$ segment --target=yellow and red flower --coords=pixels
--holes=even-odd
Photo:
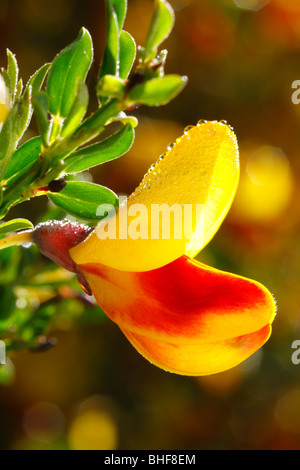
[[[223,123],[209,122],[191,128],[187,131],[145,177],[138,189],[127,199],[127,207],[121,208],[116,216],[118,225],[123,210],[128,210],[134,204],[142,204],[150,209],[151,204],[203,204],[202,220],[193,220],[194,230],[190,239],[141,239],[99,239],[96,229],[83,241],[70,250],[71,257],[80,268],[99,304],[107,314],[121,329],[136,349],[151,362],[166,370],[185,375],[202,375],[220,372],[236,365],[248,357],[264,344],[269,337],[275,312],[275,304],[272,296],[265,287],[256,282],[206,266],[192,259],[208,242],[218,229],[230,207],[236,190],[239,174],[238,151],[236,139],[232,129]]]
[[[233,130],[223,122],[204,122],[187,130],[147,174],[140,185],[120,208],[113,221],[118,230],[125,211],[129,226],[137,214],[130,214],[130,210],[135,204],[149,209],[143,220],[150,231],[151,206],[166,204],[170,207],[174,205],[201,205],[202,212],[192,211],[190,216],[193,229],[179,238],[172,236],[168,239],[161,237],[133,237],[99,238],[99,231],[107,222],[103,221],[91,232],[79,226],[75,229],[71,223],[54,227],[53,225],[37,227],[34,237],[41,250],[51,258],[78,274],[80,282],[89,288],[104,311],[120,328],[135,348],[152,363],[165,370],[184,375],[199,376],[220,372],[235,366],[247,358],[262,346],[269,338],[275,313],[275,302],[269,291],[262,285],[255,281],[206,266],[193,258],[210,240],[219,228],[230,207],[236,191],[239,175],[239,161],[237,141]],[[65,253],[64,260],[58,253]],[[177,223],[173,218],[173,230]]]

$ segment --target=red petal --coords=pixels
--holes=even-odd
[[[275,313],[275,304],[272,296],[266,288],[257,282],[211,268],[186,257],[181,258],[163,267],[152,271],[136,273],[120,271],[100,265],[90,264],[80,266],[99,304],[112,320],[118,324],[121,329],[156,340],[177,344],[201,344],[214,343],[254,333],[272,323]]]

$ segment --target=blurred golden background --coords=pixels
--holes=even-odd
[[[278,311],[271,338],[265,347],[241,365],[227,372],[207,377],[191,378],[172,375],[154,367],[137,354],[118,329],[95,307],[94,322],[79,322],[75,325],[62,316],[56,332],[57,346],[41,354],[15,352],[5,372],[9,382],[10,368],[15,368],[15,379],[11,384],[0,388],[0,449],[174,449],[300,449],[300,366],[292,363],[292,343],[300,337],[300,106],[292,103],[292,83],[300,78],[300,2],[296,0],[169,0],[176,12],[175,28],[163,46],[169,50],[166,73],[180,73],[189,77],[189,83],[183,92],[169,105],[157,109],[141,108],[134,113],[139,120],[135,143],[129,154],[92,171],[93,180],[109,187],[119,194],[132,192],[148,168],[183,131],[186,126],[196,124],[199,119],[225,120],[234,127],[240,145],[241,177],[238,193],[229,214],[215,238],[197,258],[207,264],[254,279],[265,284],[277,299]],[[74,39],[83,25],[91,32],[95,48],[95,64],[89,76],[89,86],[93,87],[105,41],[104,0],[48,0],[0,0],[0,64],[6,65],[6,47],[16,54],[22,76],[26,81],[34,71]],[[125,28],[142,45],[152,12],[153,0],[130,0]],[[36,222],[48,202],[39,198],[20,207],[13,213]],[[76,304],[75,317],[83,313]]]

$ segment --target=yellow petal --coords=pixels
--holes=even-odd
[[[108,221],[102,221],[86,240],[78,245],[70,251],[71,256],[77,264],[98,263],[120,270],[131,271],[146,271],[155,269],[165,265],[184,255],[193,257],[209,242],[220,226],[229,209],[236,191],[239,175],[238,145],[235,135],[231,128],[224,123],[209,122],[189,128],[176,142],[148,173],[144,178],[140,185],[121,207],[115,218],[110,219],[111,228],[115,225],[115,239],[113,234],[104,240],[103,234]],[[160,209],[165,210],[164,225],[153,214],[157,215]],[[170,230],[165,229],[170,221]]]
[[[0,75],[0,126],[2,127],[3,122],[6,120],[10,109],[10,95],[3,78],[1,74]]]
[[[0,103],[0,123],[3,123],[6,119],[8,115],[8,111],[7,107],[3,104]]]
[[[267,342],[270,336],[272,329],[270,325],[266,325],[261,330],[245,335],[220,342],[203,344],[191,344],[185,345],[168,343],[136,334],[127,330],[121,329],[138,352],[156,366],[168,371],[182,375],[199,376],[207,375],[222,372],[236,366],[249,357]]]

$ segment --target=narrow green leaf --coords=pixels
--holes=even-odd
[[[78,146],[98,136],[103,130],[105,125],[109,122],[111,118],[116,116],[120,111],[120,103],[116,100],[111,100],[92,114],[86,119],[83,122],[78,129],[74,134],[73,138],[77,141],[78,136],[89,136],[85,141],[81,140]]]
[[[5,159],[6,156],[9,148],[11,148],[13,144],[14,146],[13,139],[13,124],[17,116],[16,108],[15,107],[10,110],[10,111],[7,118],[4,123],[2,129],[0,133],[0,161]],[[16,140],[15,143],[16,145]]]
[[[36,93],[33,99],[33,106],[38,127],[44,147],[49,147],[49,130],[48,107],[48,97],[45,91],[41,91]]]
[[[19,218],[20,219],[15,219],[7,222],[0,225],[0,234],[4,234],[10,232],[11,232],[22,229],[28,229],[33,228],[33,224],[29,221],[27,219],[23,219]]]
[[[79,218],[87,220],[99,220],[104,217],[97,215],[98,208],[103,204],[108,204],[116,208],[118,207],[118,197],[109,189],[92,183],[80,182],[68,182],[65,188],[61,192],[54,194],[48,194],[49,199],[56,205],[65,211]]]
[[[111,0],[111,3],[114,10],[115,10],[118,21],[119,32],[120,30],[121,32],[124,23],[127,11],[127,0]]]
[[[12,183],[20,176],[29,169],[32,164],[38,159],[41,151],[41,137],[34,137],[25,143],[17,149],[13,155],[8,167],[5,173],[4,178],[4,185],[6,186]]]
[[[18,105],[18,118],[16,124],[16,137],[18,141],[27,129],[30,123],[32,115],[32,89],[30,85],[25,91]]]
[[[175,18],[173,10],[169,3],[165,0],[155,0],[155,4],[154,11],[151,22],[150,27],[146,39],[144,49],[144,57],[147,61],[148,56],[154,51],[156,53],[158,47],[169,35],[173,27]]]
[[[119,36],[120,34],[118,18],[116,11],[113,4],[113,0],[107,0],[106,3],[107,30],[106,39],[106,45],[103,56],[102,62],[100,68],[99,75],[99,79],[105,75],[118,75],[119,53]]]
[[[27,89],[29,85],[30,86],[32,87],[32,92],[33,96],[38,92],[39,92],[42,86],[46,76],[50,68],[51,64],[52,63],[46,63],[31,76],[26,86]]]
[[[98,81],[97,88],[97,92],[98,96],[103,97],[107,97],[116,98],[122,100],[125,94],[126,90],[126,86],[125,81],[120,78],[113,75],[105,75]]]
[[[7,57],[8,63],[7,70],[10,80],[12,97],[14,101],[18,79],[18,77],[19,71],[17,61],[15,56],[8,48],[7,51]]]
[[[134,39],[129,33],[125,31],[121,31],[120,37],[120,41],[119,46],[120,46],[119,53],[119,74],[120,78],[125,79],[127,78],[130,72],[136,57],[136,44]]]
[[[167,104],[171,100],[177,96],[187,83],[187,77],[173,74],[175,75],[168,75],[150,80],[143,83],[135,86],[130,92],[128,96],[129,101],[133,103],[137,103],[146,105],[151,106],[159,106]]]
[[[49,102],[49,110],[52,115],[65,118],[68,116],[76,97],[79,83],[84,82],[87,74],[92,62],[93,56],[93,47],[91,37],[88,31],[83,27],[79,35],[75,41],[60,52],[55,58],[50,69],[46,86]]]
[[[15,97],[16,102],[21,96],[23,89],[23,82],[21,78],[18,83],[17,82]]]
[[[10,111],[6,120],[3,125],[0,135],[0,181],[2,181],[4,175],[7,167],[15,149],[17,145],[16,130],[16,124],[18,117],[18,107],[16,104]]]
[[[66,166],[65,173],[75,173],[83,171],[103,163],[117,158],[129,151],[134,141],[134,129],[130,124],[126,124],[123,128],[111,136],[98,143],[82,149],[72,154],[65,160]]]
[[[88,89],[85,83],[79,83],[78,89],[76,97],[68,117],[65,121],[62,129],[61,136],[66,137],[70,135],[75,131],[82,121],[87,111],[89,100],[89,96]]]

